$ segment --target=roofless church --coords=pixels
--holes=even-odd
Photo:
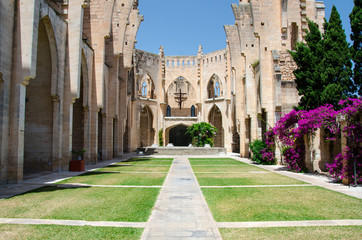
[[[293,79],[294,64],[288,51],[295,49],[295,43],[303,40],[308,18],[322,26],[325,14],[323,2],[312,0],[241,0],[231,6],[235,17],[235,24],[224,26],[227,39],[225,49],[205,54],[201,46],[193,56],[166,56],[162,46],[157,54],[135,49],[136,35],[143,18],[138,11],[139,0],[9,0],[0,2],[0,50],[0,183],[18,183],[23,181],[25,175],[30,173],[68,170],[72,151],[86,150],[84,157],[86,165],[120,156],[125,152],[134,151],[138,148],[159,143],[159,131],[163,130],[163,141],[178,146],[187,146],[189,142],[183,137],[186,127],[202,121],[211,123],[219,130],[213,142],[229,151],[240,152],[241,156],[249,156],[249,142],[261,137],[268,124],[273,126],[282,113],[289,112],[299,99]]]

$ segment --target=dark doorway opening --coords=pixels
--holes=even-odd
[[[170,128],[169,137],[169,143],[171,143],[175,146],[188,146],[191,142],[191,138],[186,134],[187,128],[187,127],[183,125],[179,125],[175,127],[171,129]]]

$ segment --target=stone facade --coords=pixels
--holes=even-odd
[[[135,99],[132,111],[135,119],[139,118],[139,109],[147,108],[152,118],[152,133],[153,143],[158,143],[158,131],[163,129],[165,144],[169,143],[171,138],[170,131],[175,128],[183,129],[178,126],[188,126],[194,123],[205,121],[214,124],[219,130],[215,139],[215,145],[225,148],[229,151],[240,151],[241,156],[249,157],[249,143],[253,140],[262,137],[268,125],[273,126],[283,113],[289,112],[299,101],[298,93],[295,88],[293,71],[297,68],[288,51],[294,49],[297,42],[304,40],[304,31],[307,27],[305,19],[310,18],[321,26],[324,20],[324,6],[322,2],[311,0],[240,0],[238,4],[231,4],[235,17],[235,25],[224,26],[227,39],[227,45],[225,49],[203,55],[201,45],[197,54],[193,56],[164,56],[164,51],[162,46],[158,55],[140,50],[136,50],[135,57]],[[142,136],[139,131],[144,123],[140,122],[131,128],[134,138],[131,145],[133,150],[144,142],[136,136]],[[184,99],[180,110],[176,97],[181,89]],[[145,94],[142,90],[142,83],[144,89],[152,89],[153,95]],[[180,79],[184,82],[182,87],[178,87]],[[195,110],[195,115],[190,114],[192,106]],[[148,79],[147,84],[143,79]]]
[[[68,170],[72,157],[70,152],[86,149],[84,156],[86,164],[113,158],[123,154],[123,137],[125,130],[126,113],[123,106],[132,99],[123,91],[131,72],[135,39],[138,28],[143,18],[139,15],[138,0],[122,0],[118,1],[96,0],[10,0],[0,2],[0,25],[1,51],[0,70],[1,74],[0,89],[0,153],[1,157],[0,168],[0,183],[17,183],[22,181],[25,174],[47,171],[57,171]]]
[[[158,132],[163,129],[165,143],[186,144],[177,136],[193,123],[204,121],[213,123],[219,130],[215,139],[215,146],[225,147],[229,151],[240,151],[241,156],[248,156],[249,141],[261,137],[267,123],[273,125],[282,112],[287,112],[297,103],[299,98],[294,85],[292,72],[295,66],[288,53],[288,49],[293,49],[297,41],[302,41],[307,17],[321,25],[324,18],[324,4],[313,0],[242,0],[232,6],[235,17],[235,25],[224,26],[227,39],[226,49],[204,54],[201,46],[195,56],[165,56],[162,46],[158,54],[135,50],[136,35],[143,18],[139,13],[137,0],[9,0],[0,2],[0,183],[17,183],[23,180],[24,174],[68,170],[72,152],[85,148],[84,161],[89,164],[119,156],[128,151],[135,151],[138,147],[158,144]]]

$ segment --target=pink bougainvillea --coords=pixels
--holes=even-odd
[[[343,118],[347,125],[342,129],[342,133],[348,140],[349,149],[336,156],[333,164],[327,164],[328,172],[336,179],[341,179],[344,177],[354,180],[354,179],[361,180],[362,157],[360,144],[362,140],[362,126],[359,119],[362,111],[362,99],[352,99],[342,100],[338,103],[342,106],[340,110],[335,110],[332,105],[325,105],[309,111],[298,111],[294,110],[284,116],[276,123],[275,127],[270,129],[266,134],[266,142],[268,147],[263,152],[263,157],[271,159],[275,158],[270,148],[274,146],[275,137],[281,144],[282,154],[285,162],[290,170],[297,172],[302,172],[306,170],[304,163],[305,153],[304,136],[313,133],[318,129],[323,129],[327,131],[329,136],[326,140],[335,140],[335,136],[341,133],[341,128],[340,119]],[[342,167],[342,161],[346,161],[345,167]],[[356,166],[356,175],[354,172],[354,166]]]

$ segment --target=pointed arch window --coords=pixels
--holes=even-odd
[[[195,112],[195,107],[193,104],[191,107],[191,117],[195,117],[196,113]]]
[[[221,82],[218,76],[217,75],[213,75],[209,82],[207,87],[208,95],[209,98],[217,98],[222,96],[222,87]]]
[[[214,86],[215,92],[214,90],[215,96],[215,97],[219,97],[220,95],[220,83],[219,82],[215,82]]]
[[[171,117],[171,109],[170,105],[167,105],[166,112],[166,117]]]
[[[145,82],[142,83],[141,94],[144,98],[145,97],[147,96],[147,83]]]

